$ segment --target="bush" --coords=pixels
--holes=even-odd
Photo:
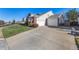
[[[32,27],[32,23],[29,22],[28,25],[30,27]]]
[[[33,24],[32,27],[38,27],[38,24]]]

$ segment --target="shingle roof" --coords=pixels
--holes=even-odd
[[[47,18],[57,17],[60,15],[56,14],[54,15],[52,15]]]

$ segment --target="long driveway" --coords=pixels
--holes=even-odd
[[[77,49],[75,42],[74,37],[70,35],[63,31],[58,30],[60,29],[54,28],[50,28],[43,26],[44,27],[39,27],[35,29],[31,30],[21,33],[9,38],[7,38],[7,42],[8,42],[9,49],[10,49],[14,50],[12,49],[19,50],[24,50],[22,49],[27,50],[25,49],[30,50],[28,49],[33,50],[41,50],[39,49],[44,50],[72,50]]]

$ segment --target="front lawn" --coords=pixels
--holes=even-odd
[[[79,36],[77,37],[75,37],[75,41],[78,49],[79,51]]]
[[[12,25],[4,27],[2,31],[5,38],[7,38],[17,34],[28,30],[27,26],[23,26],[18,24],[13,24],[15,25]]]

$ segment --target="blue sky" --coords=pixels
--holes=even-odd
[[[65,12],[71,9],[72,8],[0,8],[0,20],[8,21],[12,21],[13,19],[17,20],[17,21],[22,19],[22,18],[27,16],[28,13],[35,13],[33,14],[39,13],[39,14],[47,12],[51,10],[53,10],[51,11],[55,14],[58,14],[64,12]]]

